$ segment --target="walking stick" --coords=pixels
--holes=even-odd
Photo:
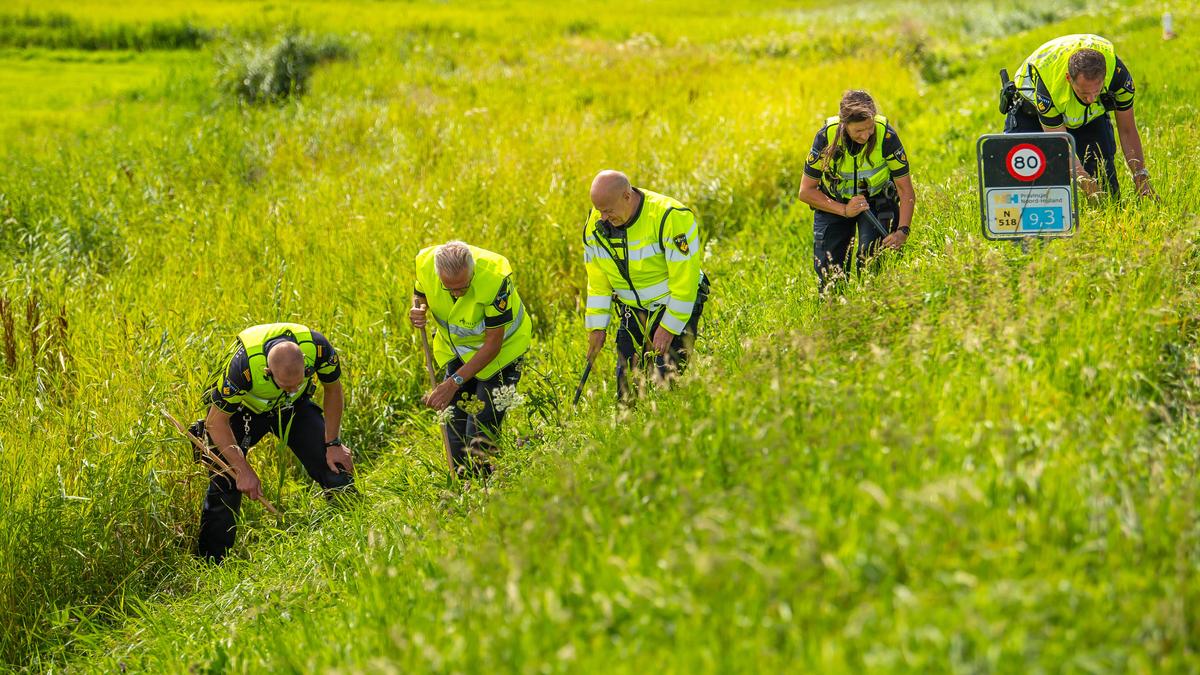
[[[886,238],[889,234],[888,230],[881,223],[871,210],[868,201],[868,208],[859,216],[864,218],[881,236]],[[869,198],[869,186],[865,178],[859,182],[858,173],[857,156],[853,160],[854,189],[865,198]]]
[[[200,452],[202,456],[208,459],[217,469],[216,474],[236,480],[236,471],[223,457],[194,435],[167,411],[163,408],[162,413],[180,433],[189,439]],[[277,516],[282,515],[264,496],[260,495],[256,500],[261,503],[266,510]]]
[[[579,383],[575,392],[572,405],[576,406],[580,399],[589,376],[594,362],[594,358],[589,358],[587,362]]]
[[[428,336],[425,327],[421,327],[420,332],[422,340],[424,354],[426,367],[431,387],[436,388],[438,383],[436,378],[432,353]],[[441,423],[443,445],[449,469],[452,474],[456,474],[453,459],[450,448],[449,432],[446,423]],[[414,309],[419,307],[414,304]]]

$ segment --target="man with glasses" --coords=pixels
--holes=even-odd
[[[588,361],[593,361],[605,343],[614,293],[619,301],[616,341],[618,356],[616,372],[619,398],[626,399],[631,392],[627,374],[643,364],[644,355],[653,354],[656,377],[664,381],[683,371],[694,345],[703,308],[709,292],[709,282],[701,270],[702,247],[698,222],[693,212],[675,199],[632,186],[626,174],[608,169],[595,176],[590,191],[592,206],[583,230],[584,259],[587,276],[585,326],[589,331]]]
[[[1103,189],[1113,196],[1119,194],[1115,161],[1116,144],[1109,112],[1114,114],[1123,153],[1133,178],[1138,196],[1154,196],[1133,109],[1135,85],[1130,72],[1115,52],[1111,42],[1097,35],[1079,34],[1061,37],[1045,43],[1023,62],[1016,72],[1014,89],[1005,90],[1003,108],[1008,108],[1004,133],[1029,132],[1066,132],[1074,137],[1078,161],[1072,164],[1077,182],[1087,196],[1098,196]]]
[[[246,453],[269,432],[286,441],[311,478],[331,497],[338,492],[353,491],[353,463],[350,451],[342,442],[339,434],[344,402],[339,356],[322,334],[296,323],[277,323],[254,326],[239,333],[222,368],[215,376],[203,399],[209,404],[208,416],[191,427],[194,435],[207,438],[228,465],[235,469],[236,481],[213,472],[202,510],[197,553],[202,557],[219,563],[233,544],[242,495],[255,499],[263,495],[260,480],[245,458]],[[313,375],[322,382],[324,411],[311,399],[316,390]]]
[[[417,328],[425,328],[430,312],[436,324],[432,352],[437,366],[445,371],[445,379],[425,396],[424,403],[436,411],[449,410],[445,424],[453,467],[460,477],[489,475],[493,469],[490,458],[496,453],[499,431],[507,411],[515,402],[515,388],[520,379],[523,357],[531,345],[532,322],[516,290],[510,263],[504,256],[458,241],[422,249],[415,258],[415,287],[409,321]]]

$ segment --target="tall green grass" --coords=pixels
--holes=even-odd
[[[0,287],[13,309],[14,363],[0,371],[0,399],[12,422],[0,429],[0,653],[9,664],[84,670],[613,670],[1158,671],[1194,668],[1195,473],[1195,254],[1197,200],[1185,180],[1197,122],[1186,102],[1198,87],[1181,57],[1196,41],[1157,42],[1154,7],[1137,3],[1023,20],[1038,3],[994,3],[998,23],[970,19],[953,3],[925,2],[920,22],[900,22],[907,9],[875,2],[839,19],[825,7],[667,4],[599,12],[568,6],[312,4],[286,18],[303,29],[353,39],[357,57],[315,69],[306,98],[268,107],[228,106],[208,64],[171,80],[172,95],[127,103],[70,131],[34,124],[4,145]],[[1079,236],[1025,253],[978,237],[970,149],[977,134],[997,129],[993,75],[1054,34],[1089,30],[1110,35],[1139,80],[1138,114],[1163,202],[1088,209]],[[349,401],[345,435],[361,456],[362,506],[330,511],[270,442],[250,454],[263,476],[283,465],[282,522],[249,505],[235,561],[210,569],[189,558],[204,481],[156,410],[199,415],[198,395],[215,357],[245,324],[282,319],[303,321],[328,334],[344,355]],[[710,239],[706,267],[716,279],[699,361],[680,387],[618,414],[611,407],[611,355],[600,361],[581,411],[567,405],[583,354],[579,234],[590,176],[609,166],[698,208]],[[533,401],[510,422],[499,478],[485,490],[447,483],[430,416],[419,408],[422,362],[406,317],[414,252],[455,236],[509,255],[540,330],[524,386]],[[811,217],[793,198],[812,136],[848,86],[867,86],[899,128],[914,161],[920,204],[911,244],[841,294],[818,300],[810,267]],[[196,22],[261,28],[261,19],[235,4],[200,8]],[[935,45],[954,67],[934,78],[901,50],[914,44]],[[79,21],[129,21],[124,8],[84,5]],[[157,2],[146,20],[170,20],[172,8]]]
[[[87,50],[155,50],[198,49],[211,38],[211,32],[185,19],[132,24],[86,22],[64,12],[35,13],[28,9],[23,13],[0,13],[0,46],[21,48],[42,47],[61,49],[65,48]]]

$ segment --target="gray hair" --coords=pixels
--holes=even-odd
[[[454,240],[442,245],[438,249],[435,255],[435,269],[440,274],[446,273],[450,274],[465,271],[473,274],[475,266],[475,261],[467,244],[461,241]]]

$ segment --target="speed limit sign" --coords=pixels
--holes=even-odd
[[[1031,237],[1068,237],[1074,234],[1077,217],[1074,183],[1071,172],[1072,160],[1075,156],[1073,138],[1065,133],[1034,133],[991,134],[982,136],[977,143],[980,209],[984,237],[1015,240]]]
[[[1023,143],[1013,147],[1008,153],[1006,159],[1006,167],[1010,175],[1017,180],[1024,182],[1031,182],[1041,177],[1046,168],[1047,160],[1045,153],[1037,146],[1027,143]]]

